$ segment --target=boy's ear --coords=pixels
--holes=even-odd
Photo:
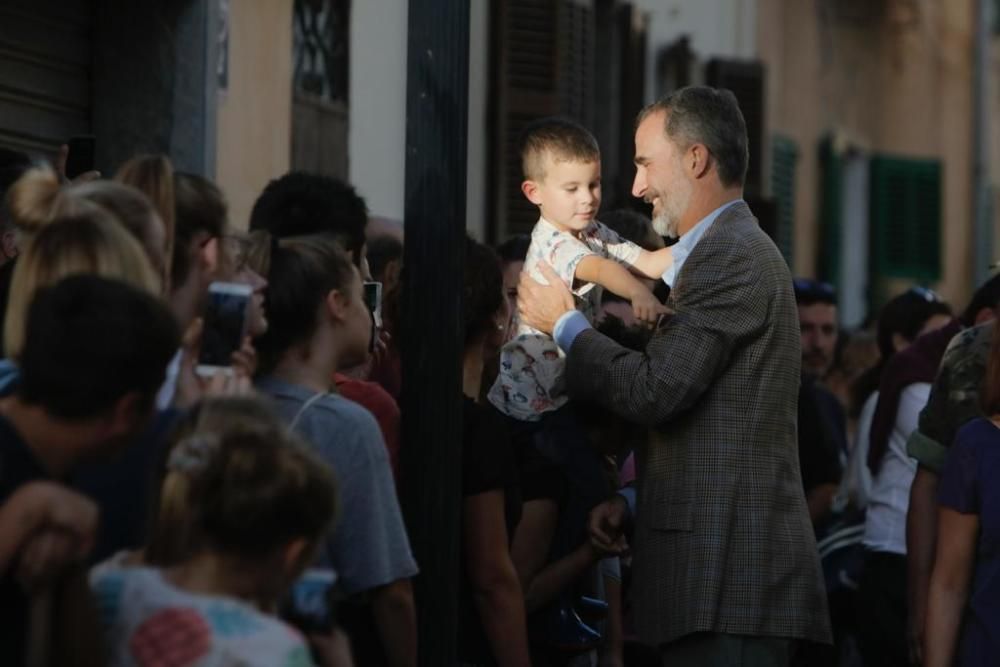
[[[539,186],[534,180],[526,180],[522,182],[521,188],[524,195],[529,201],[537,206],[541,206],[541,198],[539,192]]]

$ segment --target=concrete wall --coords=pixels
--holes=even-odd
[[[842,142],[866,151],[918,158],[938,158],[943,165],[942,278],[937,289],[957,306],[966,300],[971,287],[971,150],[972,0],[949,2],[887,3],[888,13],[868,17],[837,13],[835,5],[787,0],[758,0],[757,31],[758,54],[767,67],[767,125],[771,134],[778,133],[794,138],[800,150],[796,178],[794,270],[801,275],[815,274],[818,238],[819,182],[818,144],[827,133],[834,133]]]
[[[487,176],[489,172],[487,161],[489,141],[487,122],[488,87],[490,82],[489,63],[489,0],[471,0],[470,13],[469,96],[469,107],[468,126],[466,227],[470,234],[478,240],[483,240],[486,230],[487,208]]]
[[[235,227],[246,228],[254,201],[268,181],[285,173],[289,167],[291,134],[292,52],[292,0],[256,0],[252,2],[230,1],[229,28],[228,87],[218,92],[216,180],[229,199],[231,224]]]
[[[396,0],[357,0],[352,2],[351,15],[349,162],[350,180],[365,199],[373,215],[402,220],[404,211],[406,78],[407,46],[407,3]]]
[[[366,200],[372,215],[402,221],[405,208],[405,175],[407,44],[407,3],[396,0],[356,0],[352,3],[351,24],[349,164],[350,180]],[[489,78],[489,0],[470,0],[470,28],[467,196],[467,227],[472,235],[481,239],[485,231],[487,158],[488,150],[487,123],[487,102]]]

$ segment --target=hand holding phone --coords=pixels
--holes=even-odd
[[[213,282],[209,287],[207,300],[203,315],[203,325],[200,350],[196,373],[203,376],[210,376],[219,373],[232,374],[232,355],[239,350],[246,334],[248,308],[253,290],[249,285],[221,282]]]

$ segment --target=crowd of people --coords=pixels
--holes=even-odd
[[[462,386],[461,515],[456,664],[555,667],[647,665],[989,665],[1000,634],[994,594],[993,476],[1000,466],[1000,339],[991,335],[1000,303],[1000,276],[984,283],[959,315],[933,292],[917,285],[888,300],[866,328],[840,331],[835,287],[793,275],[742,199],[748,154],[746,125],[731,92],[689,86],[648,106],[637,116],[634,196],[652,205],[652,218],[633,210],[601,211],[600,148],[589,130],[567,119],[543,118],[527,126],[521,141],[524,195],[540,212],[532,235],[509,238],[493,249],[468,237],[464,248]],[[0,149],[0,346],[0,652],[6,665],[416,665],[418,641],[413,579],[419,575],[398,498],[402,382],[400,348],[405,280],[402,228],[373,224],[363,198],[345,181],[295,171],[267,183],[247,220],[229,220],[225,196],[211,180],[175,170],[167,156],[136,155],[108,179],[89,174],[75,181],[19,152]],[[206,363],[202,348],[219,345],[209,297],[221,285],[246,298],[229,360]]]

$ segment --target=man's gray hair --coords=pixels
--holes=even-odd
[[[742,186],[745,181],[749,156],[746,123],[735,96],[731,91],[704,86],[689,86],[677,90],[657,100],[640,111],[636,121],[636,128],[650,115],[661,111],[665,112],[665,134],[683,150],[696,142],[705,145],[715,160],[720,181],[727,187]]]

